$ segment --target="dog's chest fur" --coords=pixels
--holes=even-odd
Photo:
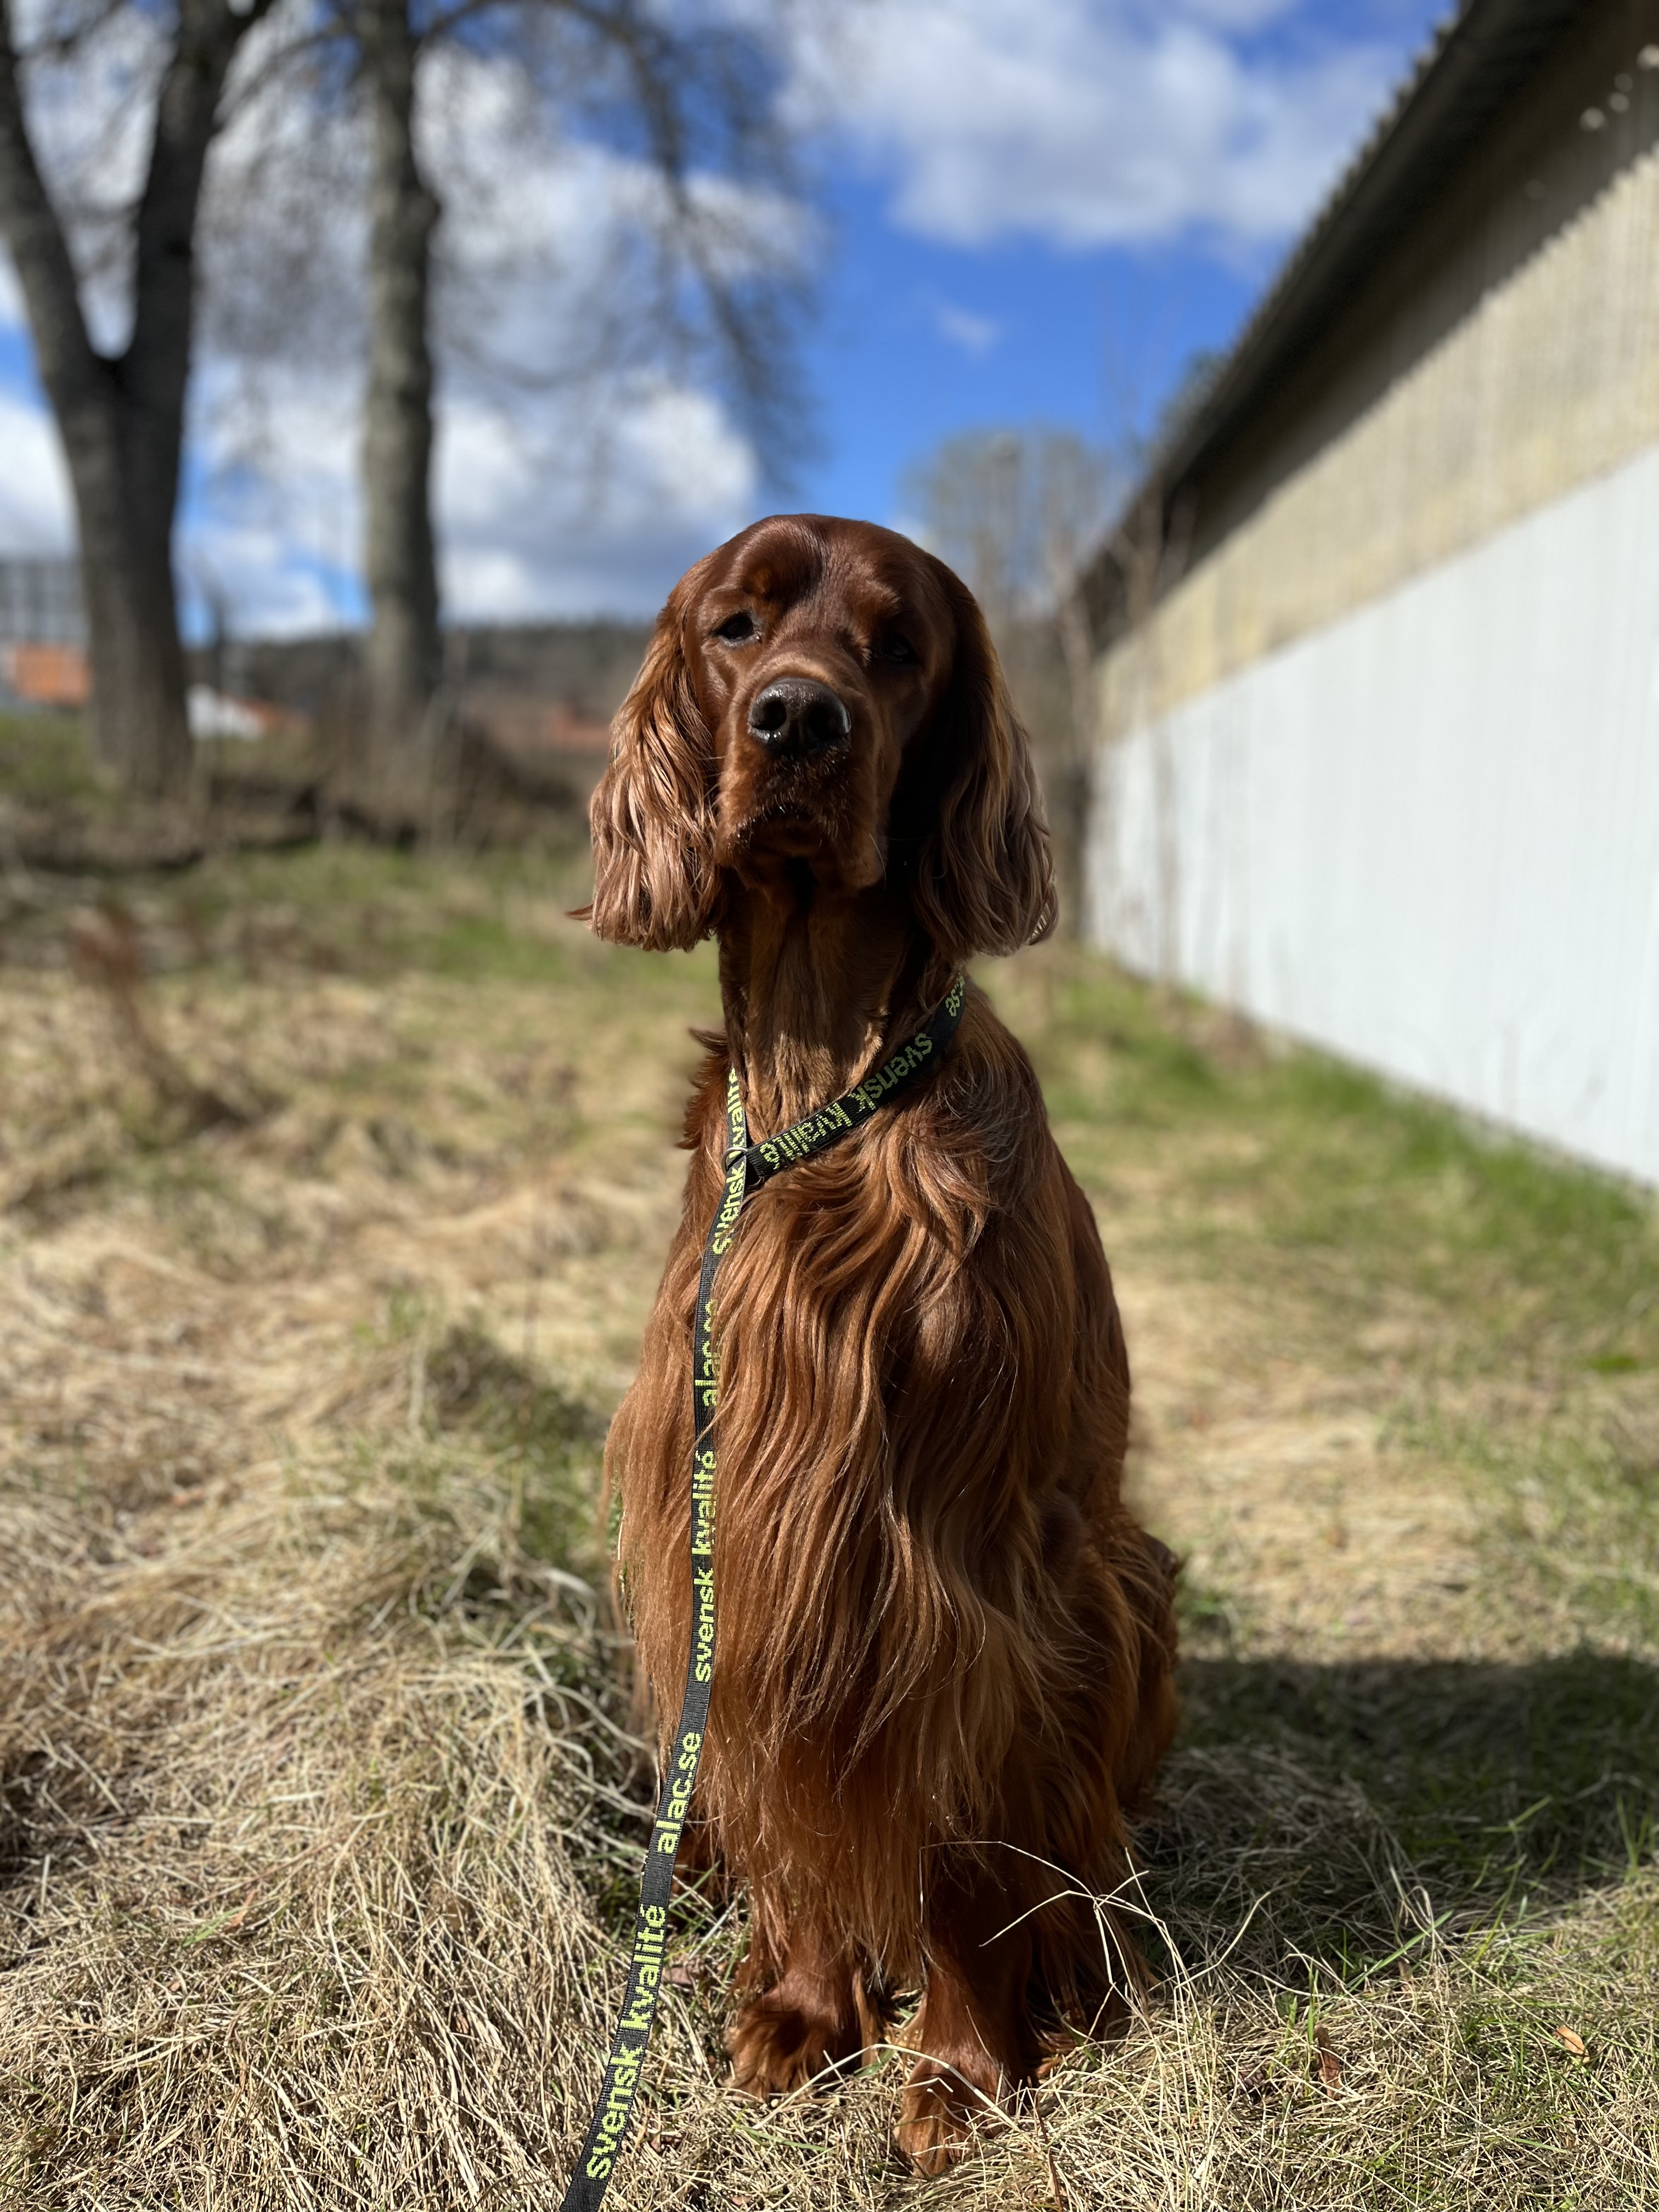
[[[1110,1287],[1088,1217],[1049,1140],[1028,1065],[999,1024],[988,1060],[983,1015],[951,1076],[836,1152],[782,1174],[752,1200],[718,1283],[717,1637],[714,1695],[702,1799],[728,1856],[753,1880],[809,1858],[820,1873],[884,1832],[902,1855],[1001,1817],[994,1796],[1022,1729],[1040,1754],[1045,1722],[1094,1626],[1091,1528],[1114,1510],[1127,1413],[1127,1382],[1110,1351]],[[623,1546],[641,1656],[660,1712],[672,1711],[688,1646],[691,1316],[702,1235],[717,1201],[716,1068],[700,1088],[707,1127],[635,1385],[617,1418],[610,1456],[624,1498]],[[909,1875],[895,1864],[876,1884],[864,1917],[893,1908]],[[1057,1572],[1054,1528],[1072,1532]]]

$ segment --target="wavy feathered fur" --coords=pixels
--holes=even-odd
[[[690,686],[671,603],[648,647],[641,669],[614,722],[612,762],[594,794],[590,811],[596,874],[590,919],[597,935],[654,951],[684,950],[706,938],[714,924],[720,883],[714,862],[714,792],[709,770],[712,744]],[[676,599],[695,589],[696,569],[677,588]]]
[[[787,2087],[868,2044],[896,1990],[925,1989],[901,2139],[925,2167],[951,2154],[971,2105],[1026,2078],[1061,2016],[1095,2016],[1133,1957],[1109,1956],[1091,1900],[1127,1873],[1125,1815],[1147,1784],[1173,1727],[1171,1564],[1121,1503],[1130,1374],[1110,1279],[1091,1211],[1054,1146],[1030,1061],[975,989],[949,1057],[839,1149],[784,1173],[751,1199],[720,1278],[716,1674],[698,1803],[714,1846],[751,1894],[753,1934],[732,2045],[738,2081],[760,2091]],[[666,612],[644,678],[698,773],[616,772],[596,801],[596,925],[653,945],[682,941],[699,915],[718,918],[728,1028],[711,1048],[687,1110],[685,1210],[606,1462],[623,1501],[622,1547],[640,1662],[665,1729],[677,1710],[690,1628],[688,1542],[692,1311],[702,1242],[718,1201],[726,1066],[736,1060],[757,1134],[843,1087],[916,1027],[963,958],[1026,940],[1052,921],[1053,884],[1030,758],[976,607],[950,573],[887,534],[808,519],[826,550],[791,565],[761,536],[769,598],[760,657],[730,679],[699,655],[698,601],[718,613],[755,564],[753,532],[695,572]],[[746,706],[779,669],[829,671],[854,707],[853,745],[821,807],[823,847],[779,872],[755,860],[747,823],[795,820],[775,796],[803,789],[748,756]],[[859,554],[890,585],[915,569],[906,617],[925,683],[860,688],[823,640],[857,629]],[[659,705],[623,709],[617,761],[662,726]],[[857,881],[859,841],[873,833],[884,858],[879,880]],[[699,775],[714,823],[672,814]],[[680,894],[652,872],[672,851],[690,855]],[[726,839],[743,862],[701,872]],[[873,791],[875,831],[856,817]]]

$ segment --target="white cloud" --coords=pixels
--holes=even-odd
[[[194,612],[210,599],[223,605],[235,631],[278,636],[339,627],[342,599],[358,563],[362,528],[358,476],[359,393],[356,378],[331,378],[325,369],[279,367],[252,386],[220,362],[208,361],[196,379],[189,431],[195,481],[176,542],[175,561],[187,608]]]
[[[75,531],[70,483],[60,441],[49,416],[39,406],[14,392],[0,391],[0,453],[6,457],[0,472],[0,553],[59,554],[73,550]]]
[[[935,300],[933,309],[935,324],[941,336],[971,356],[981,357],[991,351],[1002,336],[1003,325],[994,319],[957,307],[945,300]]]
[[[653,612],[681,571],[710,546],[740,528],[754,512],[757,475],[752,452],[709,395],[659,381],[612,398],[603,427],[574,407],[561,422],[516,427],[495,412],[463,404],[446,410],[441,422],[435,480],[445,602],[457,616],[475,619],[515,619],[548,614],[577,617],[603,612]]]
[[[870,164],[891,179],[893,218],[917,234],[964,247],[1025,234],[1076,249],[1200,234],[1235,245],[1282,240],[1307,218],[1388,92],[1393,58],[1371,43],[1253,43],[1247,33],[1296,12],[1298,0],[910,0],[903,8],[849,8],[830,44],[803,52],[793,94],[796,112],[847,133]]]
[[[752,451],[709,395],[659,380],[611,391],[598,408],[580,395],[547,396],[516,417],[463,393],[439,410],[433,498],[446,613],[459,619],[501,621],[653,612],[682,569],[752,517],[758,476]],[[191,436],[204,481],[181,529],[178,560],[188,600],[198,610],[210,595],[222,600],[243,634],[290,635],[339,625],[341,592],[357,568],[362,522],[358,465],[360,380],[281,367],[252,386],[219,366],[204,375]]]
[[[1184,0],[1182,12],[1194,21],[1207,21],[1221,28],[1239,31],[1255,30],[1294,13],[1301,0]]]

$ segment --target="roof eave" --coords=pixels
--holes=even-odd
[[[1443,177],[1455,163],[1510,92],[1530,72],[1592,0],[1465,0],[1460,12],[1444,26],[1350,166],[1242,333],[1201,401],[1168,445],[1156,451],[1125,511],[1143,513],[1150,501],[1163,506],[1237,436],[1279,374],[1353,294]]]

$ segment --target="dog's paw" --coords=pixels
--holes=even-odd
[[[797,2001],[786,1983],[742,2006],[726,2038],[736,2087],[762,2099],[798,2089],[830,2070],[846,2066],[859,2057],[862,2040],[855,2023]]]
[[[965,2150],[975,2119],[993,2119],[998,2112],[998,2081],[981,2084],[964,2077],[963,2073],[940,2060],[924,2057],[916,2062],[907,2081],[895,2138],[897,2149],[922,2176],[936,2176],[945,2172]]]

